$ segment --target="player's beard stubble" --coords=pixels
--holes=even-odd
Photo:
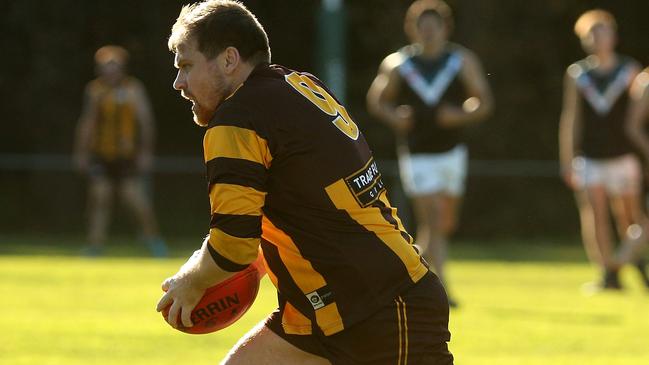
[[[192,101],[192,107],[193,119],[196,124],[203,127],[207,126],[214,115],[218,107],[231,93],[230,88],[226,81],[224,76],[219,74],[215,74],[211,82],[208,86],[206,92],[207,95],[203,98],[198,98],[190,92],[187,96]]]

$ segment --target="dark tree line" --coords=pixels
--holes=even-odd
[[[171,87],[175,72],[165,39],[184,1],[68,0],[1,0],[0,5],[0,77],[2,128],[0,135],[0,153],[70,153],[75,126],[80,110],[83,87],[94,75],[92,55],[99,46],[109,43],[124,45],[131,53],[130,71],[145,82],[154,105],[158,123],[158,155],[200,155],[202,131],[192,125],[189,107]],[[609,9],[619,18],[620,52],[631,55],[644,64],[649,64],[649,24],[645,19],[649,11],[649,2],[642,0],[608,1],[578,0],[572,1],[454,0],[449,2],[455,12],[456,26],[452,39],[475,51],[481,58],[496,98],[496,111],[489,121],[468,131],[468,141],[474,159],[557,160],[557,131],[563,73],[567,65],[584,56],[571,27],[581,12],[594,7]],[[571,195],[556,178],[488,177],[474,176],[470,178],[462,233],[470,235],[547,233],[575,233],[577,222]],[[406,43],[402,30],[402,18],[409,1],[379,0],[347,0],[347,107],[369,139],[375,153],[381,160],[394,158],[394,143],[390,132],[365,111],[365,93],[383,57]],[[8,230],[35,226],[44,229],[61,226],[75,228],[82,222],[80,212],[72,219],[59,214],[62,206],[81,211],[83,207],[82,181],[70,175],[0,171],[1,204],[16,206],[16,210],[3,209],[1,228]],[[274,61],[296,69],[316,71],[318,1],[290,0],[243,0],[265,25],[270,37]],[[191,177],[189,189],[181,176],[156,175],[159,190],[184,193],[202,203],[205,198],[201,177]],[[178,199],[158,196],[163,221],[173,221],[166,210],[186,209]],[[43,181],[55,181],[62,186],[57,198],[43,192]],[[205,226],[204,211],[187,212],[187,220],[199,217],[198,227]],[[27,219],[38,206],[46,219],[37,224]],[[43,208],[43,199],[54,199],[49,208]]]

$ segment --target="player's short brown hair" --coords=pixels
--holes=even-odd
[[[193,38],[197,43],[198,49],[206,58],[211,59],[215,57],[228,47],[235,47],[239,52],[243,60],[256,64],[263,62],[270,62],[270,51],[268,38],[264,29],[253,14],[240,2],[231,0],[208,0],[184,6],[172,29],[168,44],[169,49],[173,52],[177,52],[177,47],[183,42]]]
[[[588,34],[595,25],[605,25],[610,27],[614,30],[617,30],[617,23],[614,16],[609,12],[605,10],[599,9],[594,9],[585,12],[579,17],[575,23],[574,28],[574,32],[578,37],[582,38]]]
[[[96,50],[94,57],[96,64],[101,65],[106,64],[110,62],[115,62],[121,65],[125,65],[128,61],[129,55],[128,51],[122,47],[114,45],[106,45]]]
[[[450,33],[454,27],[452,9],[444,2],[440,0],[415,0],[409,7],[406,13],[404,21],[404,30],[407,36],[412,40],[416,39],[417,29],[418,22],[422,15],[432,14],[440,18],[446,26]]]

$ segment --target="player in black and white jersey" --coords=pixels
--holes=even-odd
[[[608,12],[601,10],[591,10],[580,16],[575,25],[575,32],[588,56],[568,67],[565,77],[563,110],[560,125],[560,159],[562,175],[567,185],[575,190],[580,213],[582,237],[586,251],[591,261],[601,266],[604,275],[599,287],[609,289],[621,289],[618,274],[620,262],[615,256],[609,209],[613,212],[620,240],[632,240],[642,233],[646,218],[640,203],[641,167],[628,136],[626,123],[629,103],[629,89],[640,68],[638,63],[629,57],[616,53],[615,48],[617,39],[615,18]]]
[[[463,142],[462,133],[465,127],[484,120],[492,109],[492,95],[480,63],[475,54],[466,48],[447,41],[453,25],[451,10],[445,2],[433,0],[419,0],[410,5],[405,18],[404,29],[412,43],[384,59],[367,95],[368,109],[393,129],[398,139],[399,162],[404,189],[412,201],[417,223],[416,242],[422,250],[423,255],[432,265],[439,277],[444,280],[444,268],[447,240],[456,228],[459,206],[463,194],[467,167],[467,150]]]

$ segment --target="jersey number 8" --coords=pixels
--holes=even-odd
[[[357,126],[350,117],[345,108],[341,105],[325,90],[319,86],[311,79],[307,76],[294,72],[284,77],[287,82],[302,95],[314,104],[323,112],[336,118],[332,122],[336,127],[346,135],[353,140],[357,140],[359,136],[359,130]]]

